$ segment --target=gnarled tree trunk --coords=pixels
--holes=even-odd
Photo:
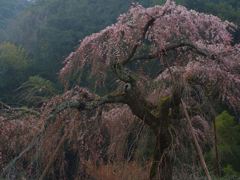
[[[169,154],[169,150],[171,147],[171,143],[172,141],[171,136],[168,129],[168,123],[166,122],[163,124],[162,124],[158,131],[154,134],[156,134],[156,142],[154,152],[152,165],[150,173],[150,179],[153,180],[172,180],[173,167],[171,155]]]

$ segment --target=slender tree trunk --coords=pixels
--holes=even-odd
[[[185,102],[182,100],[181,99],[182,103],[184,112],[187,119],[188,124],[190,129],[190,131],[196,151],[199,157],[200,163],[206,175],[208,180],[212,180],[212,178],[211,177],[205,161],[202,150],[198,142],[195,134],[194,133],[193,127],[191,121],[190,116],[189,116]]]
[[[153,160],[151,169],[150,174],[150,180],[172,180],[172,173],[173,169],[172,160],[168,152],[170,150],[168,149],[171,143],[171,137],[167,130],[163,130],[163,131],[158,133],[156,139],[156,143],[155,147]]]

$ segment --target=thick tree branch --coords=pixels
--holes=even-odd
[[[0,113],[2,114],[6,114],[7,117],[8,115],[12,117],[15,117],[15,113],[18,113],[19,116],[19,113],[24,114],[31,114],[36,116],[40,116],[40,113],[38,111],[25,107],[15,108],[8,105],[0,101]]]
[[[82,102],[77,100],[72,100],[64,102],[54,108],[50,116],[53,117],[54,117],[59,113],[65,110],[65,109],[74,108],[80,110],[80,111],[85,110],[92,110],[104,104],[111,103],[121,103],[125,100],[124,99],[125,94],[123,93],[112,93],[107,95],[96,99],[91,101],[86,102]]]
[[[159,52],[160,53],[164,53],[168,51],[183,47],[188,47],[192,50],[199,55],[206,57],[210,57],[211,56],[209,52],[207,50],[199,48],[198,46],[193,43],[185,41],[181,41],[181,42],[174,43],[166,46],[164,49]]]
[[[146,34],[151,26],[153,25],[156,19],[157,18],[152,17],[151,18],[146,24],[143,30],[142,36],[141,37],[137,43],[135,45],[132,50],[132,51],[129,56],[126,60],[122,62],[122,65],[124,65],[128,63],[134,56],[138,48],[142,43],[144,40],[146,36]]]
[[[197,54],[204,57],[209,57],[211,59],[215,59],[216,57],[205,49],[202,49],[198,47],[192,43],[190,42],[186,42],[182,41],[182,42],[175,43],[168,45],[163,49],[154,54],[152,54],[141,56],[136,57],[131,59],[128,63],[134,62],[138,60],[148,60],[158,58],[160,54],[165,54],[169,51],[184,47],[188,47],[189,48]]]
[[[120,80],[126,83],[129,83],[133,85],[135,83],[136,79],[136,77],[130,72],[131,71],[123,67],[123,65],[118,63],[114,63],[116,64],[113,64],[112,69],[113,71]]]
[[[24,114],[30,114],[38,116],[40,116],[40,113],[39,112],[32,109],[26,108],[9,108],[11,109],[0,110],[0,112],[3,111],[1,112],[9,113],[13,113],[20,112]]]

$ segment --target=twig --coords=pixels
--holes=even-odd
[[[10,106],[6,104],[1,101],[0,102],[0,109],[4,108],[5,109],[11,109],[11,107]]]
[[[36,143],[37,143],[40,136],[36,136],[33,141],[29,144],[27,148],[26,148],[16,157],[3,169],[1,176],[4,177],[7,172],[7,170],[8,172],[10,168],[11,169],[19,159],[33,148]]]
[[[214,132],[214,147],[215,151],[216,163],[215,161],[216,165],[216,172],[219,177],[221,176],[220,165],[218,148],[217,144],[218,145],[217,133],[216,122],[215,118],[213,118],[213,124],[214,130],[213,128]]]

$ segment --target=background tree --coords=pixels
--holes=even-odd
[[[57,90],[55,89],[53,84],[51,81],[47,80],[44,79],[38,76],[30,76],[27,81],[21,84],[17,89],[18,95],[18,99],[20,103],[25,104],[29,107],[40,107],[52,97],[57,94]]]
[[[239,177],[239,172],[238,165],[237,165],[239,161],[239,144],[240,146],[239,138],[240,128],[239,124],[234,117],[230,115],[227,111],[224,111],[216,117],[216,123],[218,139],[218,144],[219,152],[221,159],[221,165],[223,169],[223,174],[226,176]],[[214,158],[213,153],[213,149],[207,154],[207,158]]]
[[[37,75],[43,77],[44,79],[51,80],[58,89],[61,90],[57,74],[61,66],[63,60],[73,49],[77,47],[78,41],[86,36],[98,31],[106,26],[116,22],[117,16],[127,10],[133,0],[123,0],[115,1],[111,0],[105,1],[87,1],[83,0],[79,1],[75,0],[71,0],[67,2],[60,0],[56,0],[44,1],[40,0],[32,1],[11,0],[9,1],[3,0],[1,6],[2,15],[0,15],[0,20],[2,21],[0,31],[0,42],[9,41],[23,47],[34,62],[29,70],[29,76]],[[185,5],[190,8],[199,10],[200,11],[214,14],[237,23],[238,15],[238,3],[236,0],[230,1],[225,0],[212,2],[208,1],[191,1],[179,0],[178,2]],[[146,7],[164,3],[164,0],[143,0],[138,1]],[[106,83],[107,88],[112,88],[110,83]],[[239,33],[236,33],[236,39],[239,39]],[[97,91],[106,91],[102,89],[97,89]],[[75,80],[71,82],[77,84]],[[92,86],[93,90],[95,87],[93,84]],[[90,81],[86,80],[86,84]]]
[[[14,18],[27,6],[28,2],[29,1],[23,0],[2,0],[0,3],[0,33],[1,31],[0,38],[0,43],[3,39],[4,40],[6,34],[5,30],[10,20],[12,20]]]
[[[0,44],[0,72],[1,74],[0,79],[1,83],[0,84],[1,100],[3,100],[7,102],[11,102],[11,98],[15,98],[7,95],[12,94],[8,92],[14,92],[16,89],[25,78],[26,80],[26,74],[27,70],[31,63],[30,59],[27,54],[25,50],[21,47],[20,47],[8,42],[7,42]]]
[[[48,1],[35,1],[30,7],[26,9],[20,17],[8,27],[9,29],[7,39],[23,46],[35,60],[34,72],[39,75],[50,80],[54,80],[56,83],[57,77],[57,73],[62,65],[62,61],[71,51],[71,50],[77,46],[79,40],[92,33],[96,32],[114,22],[119,14],[127,10],[132,1],[130,0],[117,1],[109,0],[105,1],[101,0],[100,1],[74,0],[67,1],[61,0],[52,0]],[[148,1],[145,1],[146,6],[150,4]]]

